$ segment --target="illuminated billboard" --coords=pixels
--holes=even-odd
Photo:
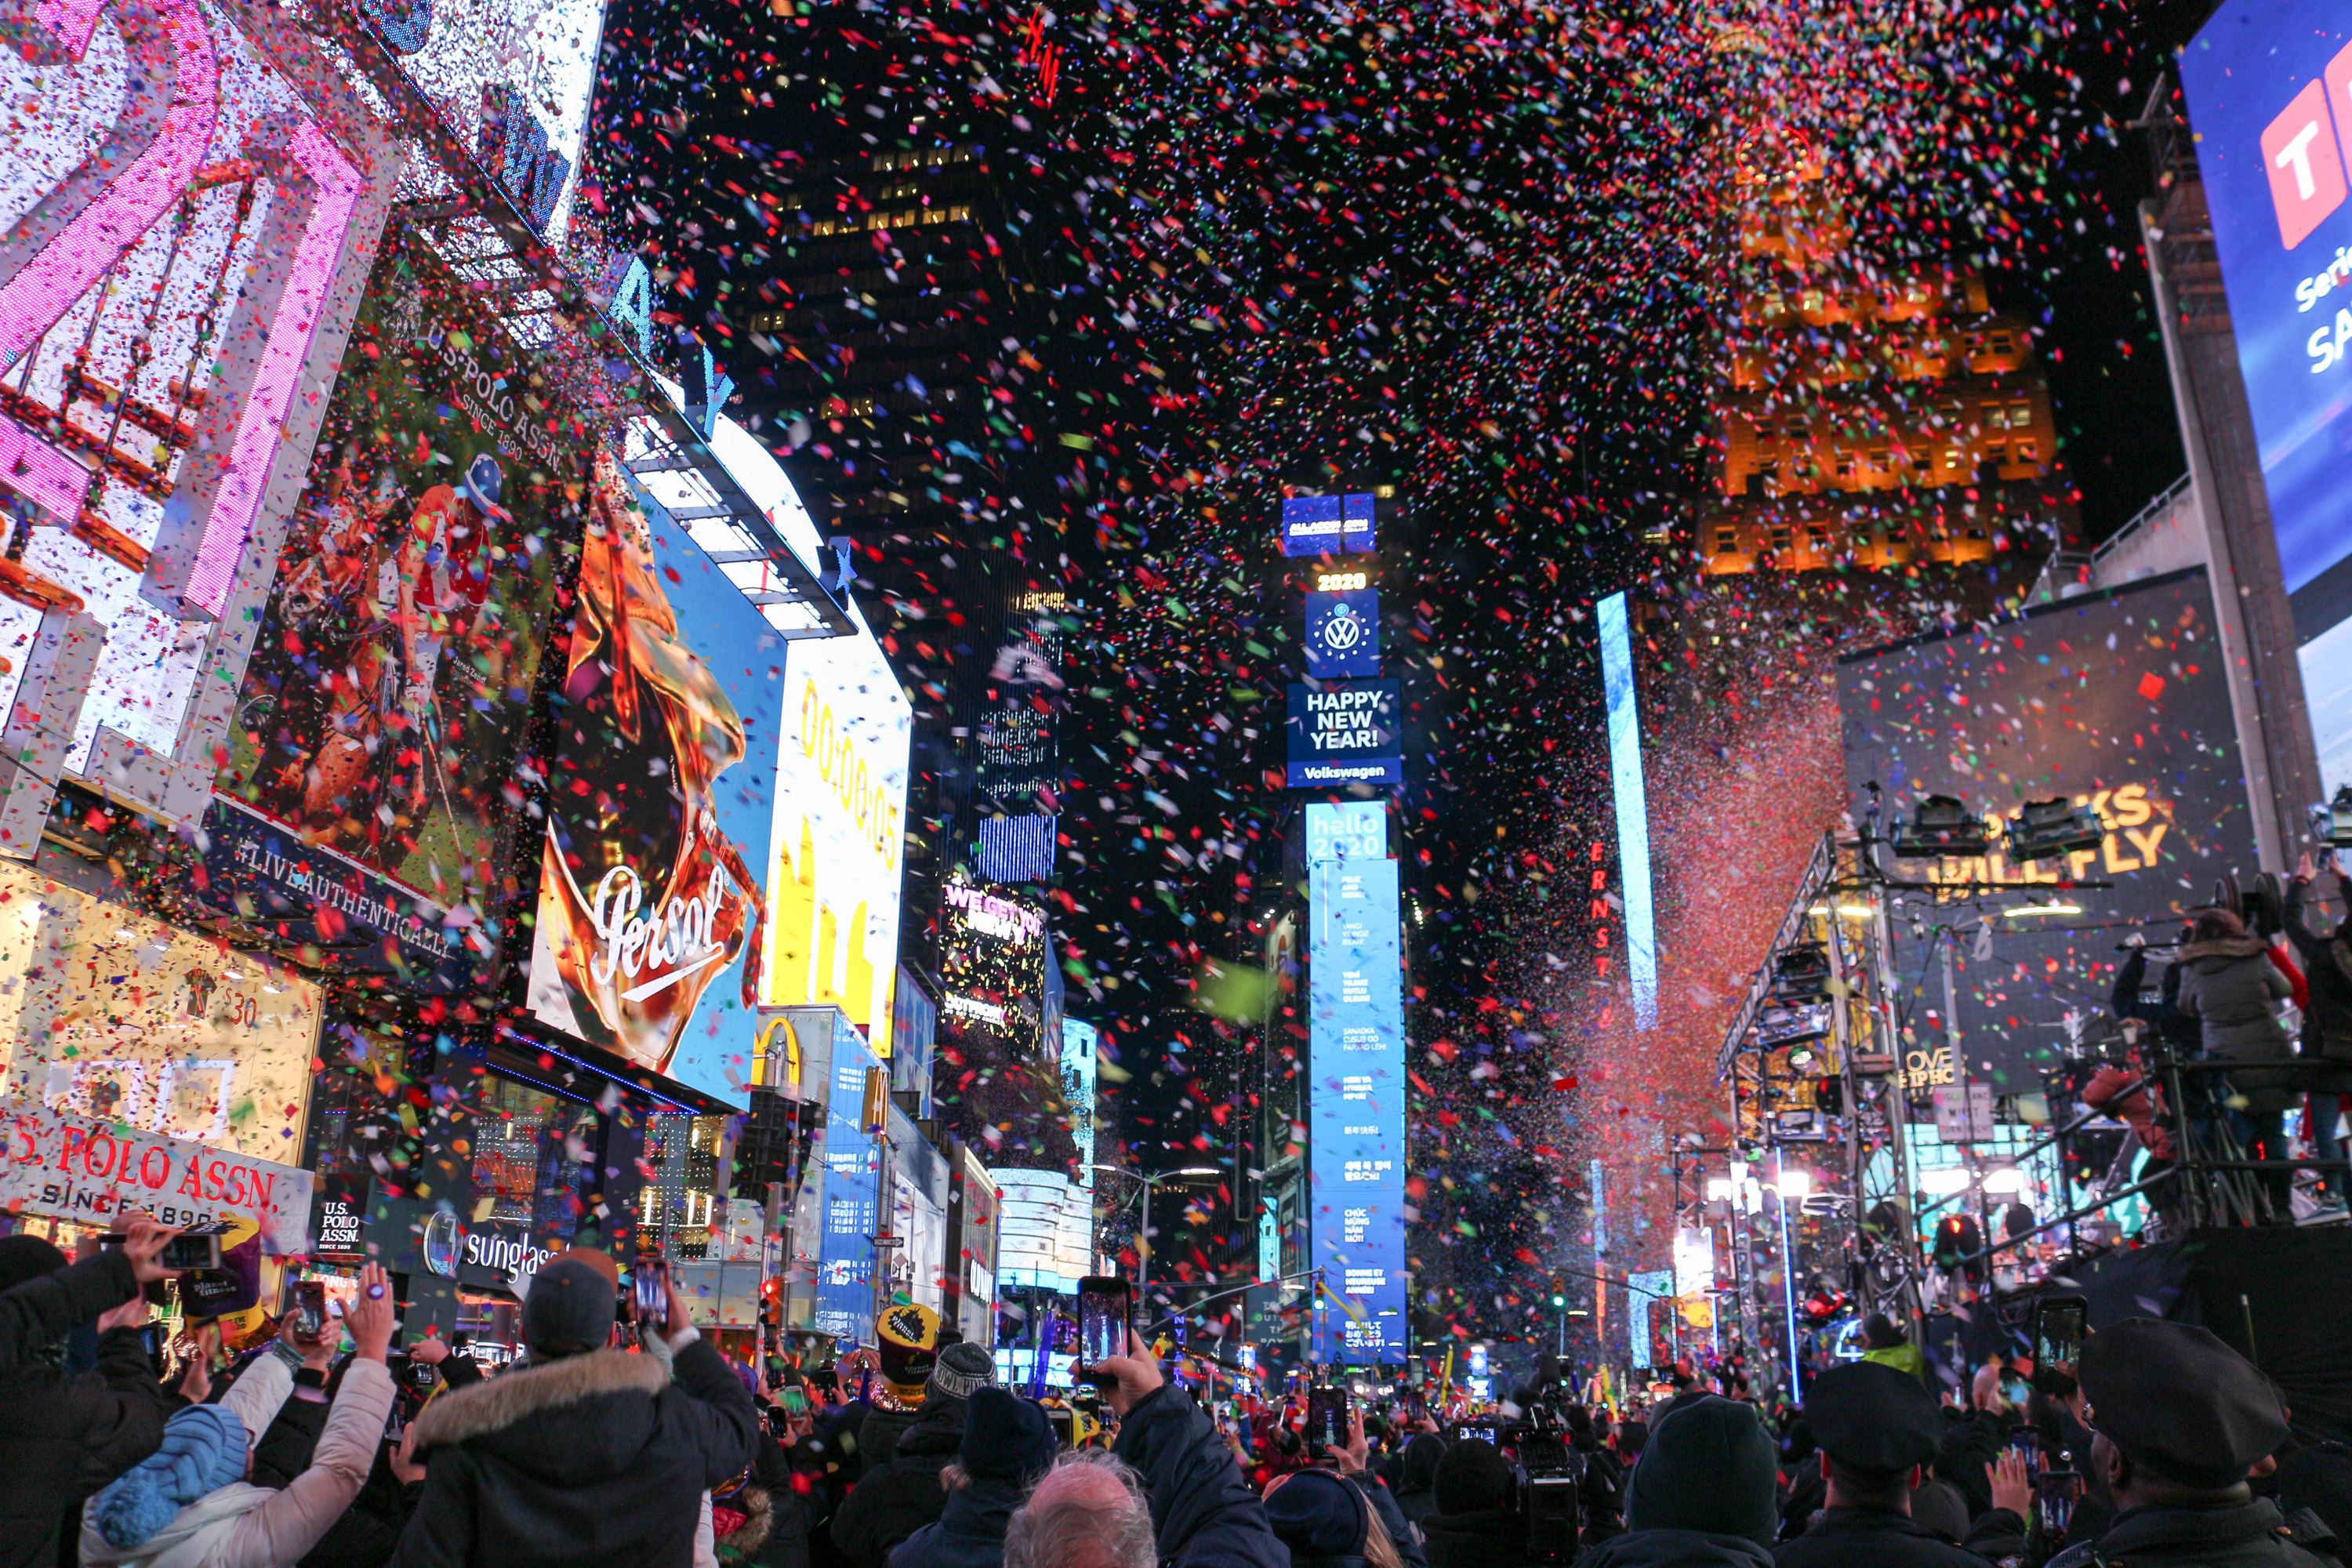
[[[15,727],[0,778],[0,853],[30,858],[61,774],[75,771],[177,823],[201,816],[261,595],[320,418],[401,160],[290,14],[167,1],[25,7],[0,63],[11,114],[0,137],[0,206],[8,216],[0,252],[0,482],[14,532],[0,568],[0,706]]]
[[[1285,498],[1281,512],[1281,549],[1286,557],[1375,552],[1376,548],[1376,497],[1368,493],[1354,493],[1339,496],[1307,496]]]
[[[1310,588],[1305,593],[1305,641],[1307,676],[1318,679],[1373,677],[1381,673],[1380,600],[1377,587],[1357,585],[1338,589]],[[1329,574],[1360,585],[1364,573]]]
[[[1071,1105],[1064,1089],[1064,1039],[1050,994],[1051,932],[1043,910],[1031,900],[973,881],[959,868],[943,888],[939,1065],[935,1076],[939,1116],[947,1127],[982,1153],[991,1170],[1010,1167],[1069,1172],[1076,1160]]]
[[[874,1237],[877,1233],[881,1170],[880,1147],[866,1123],[867,1071],[878,1067],[878,1059],[854,1029],[837,1027],[832,1043],[822,1153],[824,1174],[822,1188],[823,1216],[814,1321],[815,1330],[850,1342],[871,1342],[874,1316]]]
[[[1402,784],[1402,703],[1398,683],[1391,679],[1296,683],[1289,687],[1286,728],[1286,783],[1294,788],[1358,784]]]
[[[2285,587],[2292,604],[2301,665],[2323,776],[2329,793],[2352,783],[2352,16],[2263,0],[2228,0],[2180,56],[2180,68],[2237,353]]]
[[[1056,813],[1063,781],[1057,724],[1066,689],[1062,670],[1067,597],[1060,592],[1038,590],[1013,594],[1005,610],[1003,634],[984,683],[975,739],[977,753],[976,789],[993,809],[1010,817]],[[1048,835],[1043,844],[1049,864],[1054,842]]]
[[[1309,860],[1309,1160],[1313,1186],[1310,1223],[1312,1254],[1333,1305],[1328,1358],[1339,1363],[1401,1364],[1405,1356],[1405,1064],[1398,865],[1361,825],[1333,819],[1347,808],[1309,805],[1308,840],[1329,857]],[[1360,858],[1349,851],[1376,845],[1377,855]]]
[[[1842,659],[1837,669],[1849,789],[1858,803],[1872,781],[1884,787],[1892,814],[1907,816],[1926,795],[1949,795],[1987,817],[1996,834],[1990,853],[1971,858],[1900,862],[1905,878],[1929,882],[1991,882],[2015,889],[1983,900],[1984,935],[1976,905],[1940,908],[1926,918],[1964,927],[1948,942],[1894,920],[1895,970],[1905,978],[1905,1079],[1914,1090],[1975,1079],[2005,1094],[2039,1092],[2042,1071],[2108,1003],[2121,939],[2136,927],[2151,943],[2169,939],[2184,911],[2210,901],[2217,877],[2259,868],[2249,801],[2206,574],[2199,568],[2050,605],[1982,632],[1911,643]],[[2095,849],[2019,865],[2001,852],[2000,832],[2023,803],[2059,797],[2096,811],[2105,833]],[[1952,959],[1959,1053],[1948,1047],[1940,963]],[[2114,882],[2113,889],[2050,887],[2061,879]]]
[[[637,494],[608,449],[598,449],[588,493],[593,517],[585,536],[554,728],[527,1007],[541,1022],[740,1107],[748,1100],[759,1023],[758,966],[769,907],[761,872],[769,866],[786,647],[751,601],[659,503]]]
[[[767,884],[771,906],[761,989],[770,1005],[832,1005],[840,1007],[882,1056],[890,1053],[900,918],[902,863],[912,721],[910,707],[878,644],[853,608],[854,632],[846,637],[792,642],[784,653],[782,720]]]
[[[332,398],[297,527],[287,538],[236,703],[232,744],[216,782],[225,819],[254,845],[250,888],[215,880],[202,896],[279,941],[316,941],[331,962],[416,984],[449,984],[452,958],[487,963],[502,945],[489,888],[520,790],[513,764],[549,634],[560,628],[556,584],[580,536],[581,460],[548,434],[547,385],[530,355],[479,310],[475,291],[411,247],[383,256],[353,337],[355,351]]]

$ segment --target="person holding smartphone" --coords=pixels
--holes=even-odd
[[[173,1401],[159,1383],[142,1330],[151,1313],[144,1288],[174,1276],[160,1263],[163,1247],[179,1232],[131,1213],[116,1219],[115,1246],[102,1247],[72,1265],[54,1245],[26,1234],[0,1237],[0,1568],[52,1568],[78,1534],[83,1500],[94,1490],[156,1450]],[[67,1336],[94,1322],[99,1331],[95,1367],[79,1374],[65,1370]]]

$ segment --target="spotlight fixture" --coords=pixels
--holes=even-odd
[[[1811,942],[1793,945],[1774,959],[1774,975],[1768,992],[1771,1000],[1786,1005],[1817,1002],[1826,997],[1832,970],[1825,944]]]
[[[2098,850],[2105,833],[2095,812],[2087,807],[2074,807],[2064,797],[2025,803],[2007,829],[2004,847],[2010,858],[2021,863],[2061,858],[2067,855]]]
[[[1908,822],[1897,822],[1893,834],[1893,850],[1899,858],[1924,858],[1982,855],[1989,843],[1988,830],[1982,818],[1969,812],[1960,800],[1948,795],[1930,795],[1920,801]]]

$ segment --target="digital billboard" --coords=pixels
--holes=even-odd
[[[814,1328],[848,1342],[870,1342],[874,1316],[874,1259],[880,1188],[880,1150],[864,1123],[867,1071],[879,1066],[878,1059],[854,1029],[838,1028],[832,1047],[824,1140],[823,1222],[815,1296]]]
[[[1406,1072],[1402,1013],[1398,864],[1383,855],[1375,858],[1332,858],[1309,863],[1309,1160],[1313,1188],[1310,1220],[1312,1255],[1333,1304],[1331,1361],[1401,1364],[1405,1355],[1404,1130]],[[1331,834],[1324,841],[1336,848],[1346,840]]]
[[[912,715],[908,700],[873,635],[852,605],[853,633],[842,637],[793,640],[784,657],[783,708],[768,883],[772,905],[761,986],[770,1005],[830,1005],[841,1007],[880,1055],[889,1055],[901,910],[901,885]]]
[[[976,734],[978,794],[997,812],[1009,817],[1056,813],[1063,782],[1057,723],[1066,690],[1062,669],[1066,596],[1058,591],[1029,590],[1012,595],[1004,612],[1001,639],[985,679]]]
[[[1289,687],[1286,733],[1287,785],[1294,788],[1358,784],[1402,784],[1402,703],[1397,681],[1369,679],[1365,680],[1295,683]]]
[[[1064,1087],[1064,1037],[1050,1001],[1051,931],[1042,909],[1028,900],[973,881],[959,868],[943,888],[939,1065],[936,1074],[938,1115],[949,1129],[982,1152],[990,1168],[1021,1168],[1068,1173],[1076,1159],[1072,1107]]]
[[[1906,1037],[1905,1072],[1914,1089],[1974,1079],[2002,1093],[2039,1092],[2041,1069],[2107,1005],[2120,941],[2136,928],[2152,942],[2169,939],[2183,911],[2210,901],[2217,877],[2258,869],[2250,806],[2206,574],[2201,567],[2100,594],[2081,595],[1979,631],[1848,657],[1837,668],[1848,785],[1858,806],[1872,781],[1883,786],[1891,816],[1907,817],[1926,795],[1948,795],[1985,816],[1994,834],[1991,852],[1977,858],[1899,861],[1905,879],[1937,883],[1989,883],[2011,890],[1913,904],[1892,922]],[[2021,865],[2001,852],[2000,831],[2024,803],[2060,797],[2096,811],[2105,832],[2097,848]],[[1941,961],[1952,959],[1960,1056],[1947,1048]],[[2113,882],[2113,888],[2053,887],[2061,880]],[[1958,927],[1956,937],[1937,938],[1937,925]]]
[[[393,933],[332,952],[341,962],[397,979],[441,977],[452,952],[488,963],[501,946],[491,889],[521,790],[512,767],[550,632],[561,626],[556,586],[581,535],[582,459],[554,434],[553,388],[478,305],[473,287],[440,269],[419,247],[404,247],[379,260],[326,421],[295,526],[289,531],[237,700],[228,758],[214,787],[238,813],[292,830],[275,850],[256,847],[254,869],[267,873],[271,855],[307,862],[298,879],[269,879],[263,902],[240,908],[234,883],[203,889],[206,900],[288,939],[314,925],[332,943],[349,925],[346,897],[376,931],[414,921],[439,925],[433,941],[413,944]]]
[[[1281,547],[1286,558],[1376,551],[1376,498],[1368,492],[1343,495],[1288,497],[1283,500],[1281,514]]]
[[[1375,587],[1362,586],[1339,590],[1307,589],[1305,597],[1305,640],[1307,675],[1318,679],[1379,676],[1381,666],[1379,590]],[[1363,574],[1348,574],[1360,581]]]
[[[759,965],[770,905],[761,873],[769,866],[787,647],[751,601],[659,503],[637,492],[608,448],[596,449],[571,635],[557,699],[527,1006],[537,1020],[741,1108],[748,1100],[758,1026]]]
[[[1305,807],[1306,860],[1311,865],[1338,860],[1380,859],[1387,856],[1387,806],[1381,801],[1335,803],[1311,803]]]
[[[2180,56],[2180,68],[2243,382],[2285,587],[2292,605],[2311,721],[2326,793],[2352,784],[2352,15],[2266,0],[2228,0]]]

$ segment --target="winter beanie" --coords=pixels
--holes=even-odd
[[[247,1435],[239,1415],[223,1405],[194,1405],[178,1411],[167,1421],[159,1449],[97,1493],[89,1503],[88,1518],[109,1544],[119,1549],[136,1549],[170,1523],[183,1507],[245,1478],[247,1457]]]
[[[1747,1538],[1769,1552],[1779,1531],[1775,1447],[1752,1407],[1716,1395],[1706,1395],[1675,1409],[1654,1426],[1626,1486],[1625,1523],[1629,1531],[1672,1529]]]
[[[941,1400],[967,1400],[981,1388],[996,1384],[994,1363],[988,1351],[974,1343],[961,1342],[942,1347],[927,1380],[927,1402]]]
[[[997,1387],[984,1385],[971,1394],[958,1458],[963,1469],[971,1475],[1025,1487],[1052,1468],[1058,1447],[1052,1425],[1040,1405]]]
[[[1431,1485],[1436,1510],[1441,1515],[1451,1516],[1512,1508],[1517,1499],[1517,1475],[1512,1466],[1494,1445],[1479,1438],[1465,1438],[1444,1448],[1433,1468]]]

